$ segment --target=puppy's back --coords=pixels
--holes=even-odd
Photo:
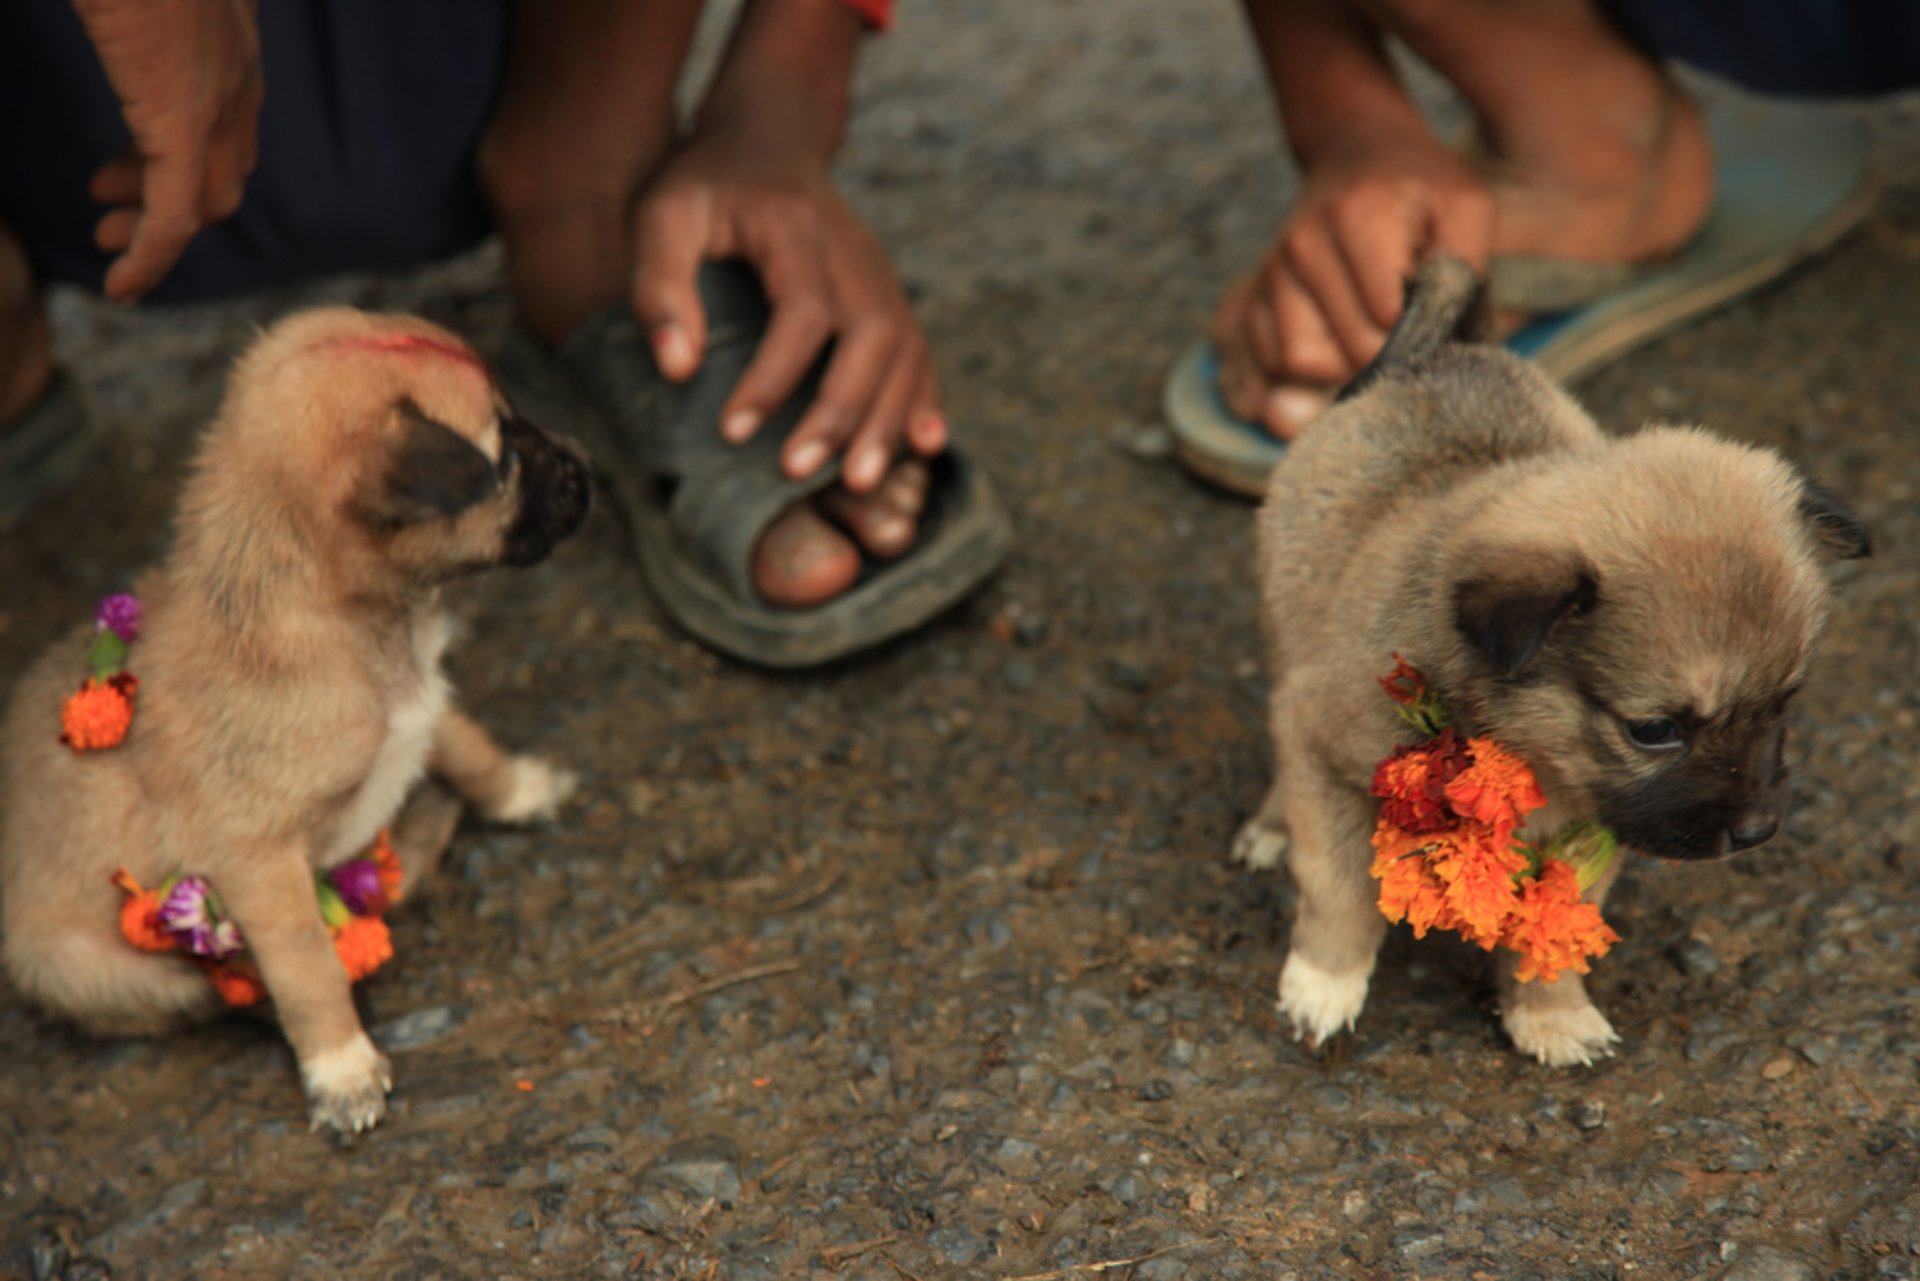
[[[1532,365],[1499,348],[1467,340],[1484,333],[1486,300],[1470,269],[1456,259],[1440,255],[1423,264],[1409,284],[1406,309],[1381,352],[1275,468],[1259,518],[1260,573],[1274,640],[1285,642],[1279,617],[1322,618],[1350,559],[1383,522],[1402,520],[1422,504],[1473,483],[1495,467],[1600,445],[1603,436],[1584,410]]]

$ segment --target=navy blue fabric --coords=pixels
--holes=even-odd
[[[1920,0],[1607,0],[1607,5],[1630,36],[1651,52],[1713,73],[1755,92],[1788,96],[1868,96],[1920,85]]]
[[[491,224],[475,178],[472,158],[502,80],[508,28],[507,0],[269,0],[259,6],[265,88],[258,164],[236,216],[199,234],[152,299],[182,301],[227,295],[346,269],[375,269],[419,262],[458,251],[486,235]],[[0,1],[0,217],[19,234],[44,277],[98,287],[110,258],[92,245],[93,228],[104,211],[87,196],[87,181],[100,164],[125,151],[128,139],[115,97],[68,0]]]

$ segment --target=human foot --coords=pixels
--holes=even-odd
[[[848,590],[859,577],[863,552],[883,560],[896,558],[909,550],[916,538],[931,476],[926,463],[903,459],[870,494],[856,494],[841,486],[808,503],[796,505],[770,524],[754,551],[752,573],[756,589],[768,603],[797,608],[819,605]]]

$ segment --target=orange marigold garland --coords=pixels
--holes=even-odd
[[[267,993],[236,924],[226,915],[218,895],[204,877],[169,876],[153,889],[145,889],[124,869],[118,869],[111,880],[127,896],[121,906],[120,923],[123,936],[141,951],[177,951],[202,966],[228,1005],[239,1008],[257,1004]],[[315,875],[317,905],[336,953],[352,982],[371,974],[394,955],[390,932],[381,915],[399,899],[401,871],[386,831],[382,830],[367,853]]]
[[[1544,795],[1527,763],[1487,738],[1460,739],[1443,704],[1416,670],[1396,653],[1396,670],[1379,681],[1404,717],[1427,741],[1398,747],[1375,769],[1372,792],[1382,803],[1372,842],[1379,908],[1390,922],[1408,921],[1418,938],[1431,929],[1452,930],[1487,950],[1501,945],[1519,953],[1518,979],[1552,981],[1569,968],[1583,974],[1619,937],[1579,895],[1610,866],[1618,847],[1610,832],[1592,823],[1575,823],[1540,847],[1514,840],[1527,815],[1545,805]]]
[[[76,753],[115,747],[124,741],[130,727],[139,682],[125,667],[130,645],[138,636],[142,612],[137,598],[124,592],[103,598],[96,615],[94,637],[85,656],[89,674],[79,689],[66,700],[61,709],[62,741]]]

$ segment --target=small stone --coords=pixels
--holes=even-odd
[[[1392,1240],[1392,1247],[1395,1253],[1404,1258],[1414,1259],[1427,1257],[1444,1249],[1444,1235],[1439,1228],[1428,1225],[1418,1225],[1396,1233]]]
[[[948,1264],[961,1265],[972,1263],[988,1257],[990,1250],[988,1243],[979,1234],[964,1226],[953,1226],[934,1230],[927,1235],[928,1246],[940,1260]]]
[[[1573,1122],[1581,1131],[1594,1131],[1604,1126],[1606,1119],[1606,1107],[1603,1101],[1589,1098],[1577,1104],[1573,1113]]]
[[[1690,977],[1705,977],[1716,973],[1721,967],[1721,962],[1709,944],[1696,936],[1687,936],[1671,946],[1668,951],[1669,958],[1680,972]]]
[[[1795,1064],[1793,1059],[1785,1055],[1781,1055],[1767,1062],[1761,1069],[1761,1075],[1765,1080],[1773,1081],[1781,1079],[1791,1074],[1795,1069]]]
[[[1150,462],[1162,461],[1172,456],[1175,444],[1171,435],[1163,426],[1151,423],[1122,424],[1114,430],[1114,438],[1119,447],[1133,457]]]
[[[438,1040],[457,1028],[465,1020],[465,1012],[455,1007],[435,1006],[414,1011],[387,1021],[373,1029],[373,1037],[382,1047],[392,1050],[409,1050],[421,1047]]]
[[[35,1234],[29,1246],[29,1264],[33,1281],[59,1281],[70,1260],[69,1250],[58,1235],[50,1229],[43,1229]]]
[[[648,1232],[658,1233],[663,1231],[670,1225],[671,1217],[665,1208],[653,1198],[643,1194],[630,1197],[622,1208],[604,1216],[605,1226],[616,1229],[637,1229]]]
[[[1137,1207],[1146,1199],[1149,1190],[1146,1184],[1131,1171],[1126,1171],[1113,1178],[1105,1188],[1115,1199],[1130,1207]]]
[[[1172,1097],[1175,1091],[1171,1082],[1163,1078],[1155,1078],[1143,1083],[1138,1092],[1138,1096],[1142,1101],[1153,1102],[1164,1101]]]
[[[1018,645],[1029,648],[1034,647],[1044,642],[1050,632],[1050,618],[1044,613],[1027,613],[1023,612],[1015,620],[1013,626],[1014,639]]]
[[[1007,661],[1001,669],[1001,682],[1007,688],[1015,692],[1029,692],[1037,685],[1037,672],[1032,664],[1023,659],[1015,658]]]
[[[1738,1257],[1731,1267],[1723,1274],[1722,1281],[1816,1281],[1818,1274],[1814,1266],[1801,1257],[1768,1245],[1760,1245],[1738,1251]]]
[[[701,1136],[674,1144],[664,1155],[647,1167],[640,1177],[641,1185],[670,1187],[697,1198],[711,1199],[728,1208],[738,1199],[741,1188],[738,1151],[732,1141],[720,1136]]]
[[[532,1212],[523,1208],[514,1212],[509,1218],[508,1227],[515,1229],[523,1229],[530,1228],[534,1222]]]
[[[1157,672],[1152,662],[1129,656],[1112,656],[1105,665],[1104,673],[1108,681],[1115,686],[1130,693],[1144,693],[1152,687]]]

